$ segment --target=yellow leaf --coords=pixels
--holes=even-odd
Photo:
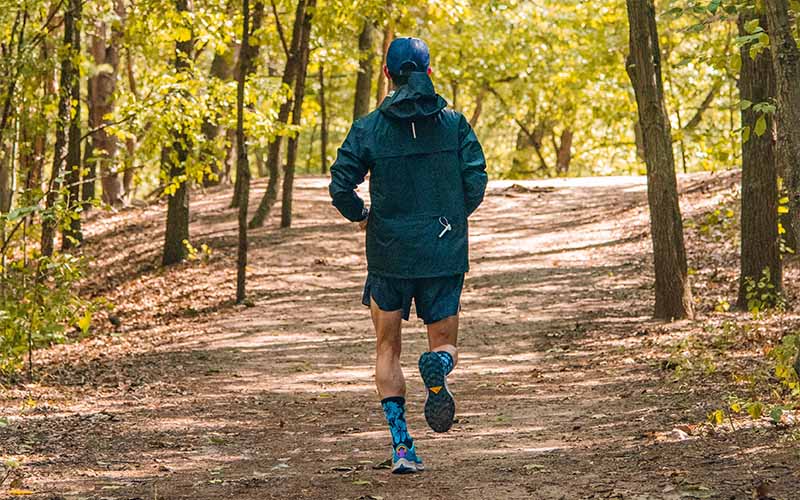
[[[736,413],[740,413],[741,411],[741,406],[739,403],[735,403],[731,405],[731,410],[735,412]]]
[[[30,490],[20,489],[10,489],[8,492],[9,495],[14,496],[29,496],[34,494],[34,492]]]
[[[789,213],[789,208],[785,206],[781,205],[782,206],[778,206],[778,213],[781,214],[785,214]]]
[[[174,33],[174,37],[175,41],[180,42],[187,41],[191,39],[192,34],[191,30],[185,27],[176,27]]]
[[[84,334],[88,333],[88,331],[91,325],[91,321],[92,317],[91,311],[87,310],[82,317],[78,320],[77,325],[80,330]]]
[[[760,403],[750,403],[746,408],[748,413],[752,419],[757,419],[761,417],[763,413],[763,405]]]

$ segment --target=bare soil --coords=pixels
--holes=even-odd
[[[748,315],[713,312],[720,299],[735,299],[736,244],[708,240],[690,224],[687,234],[700,319],[669,324],[651,321],[652,287],[645,179],[622,177],[491,184],[487,200],[471,220],[472,269],[466,281],[460,337],[462,361],[448,381],[457,398],[457,424],[444,436],[428,430],[421,412],[424,394],[415,366],[427,343],[419,320],[405,324],[403,360],[409,384],[409,426],[428,470],[420,475],[393,477],[382,464],[390,455],[390,439],[373,385],[373,339],[367,309],[359,304],[365,272],[363,233],[339,217],[328,201],[325,178],[302,178],[296,184],[294,227],[279,231],[274,215],[265,228],[252,232],[249,274],[250,306],[234,306],[236,211],[226,208],[232,192],[227,186],[192,195],[192,244],[210,248],[197,259],[163,271],[159,265],[165,206],[157,205],[110,214],[94,213],[87,222],[89,277],[83,288],[88,296],[107,297],[114,310],[96,315],[93,336],[36,353],[36,381],[10,380],[0,387],[0,414],[9,424],[0,428],[0,458],[19,461],[0,486],[0,497],[22,489],[41,499],[687,499],[799,498],[798,429],[736,416],[720,427],[706,424],[708,412],[727,407],[728,395],[738,390],[731,376],[764,368],[764,347],[798,324],[796,310],[754,323]],[[682,206],[686,219],[699,220],[730,194],[736,174],[684,176]],[[692,357],[694,340],[713,337],[723,321],[754,324],[754,335],[711,352],[715,370],[676,369],[675,354]],[[789,263],[787,282],[796,283],[797,263]]]

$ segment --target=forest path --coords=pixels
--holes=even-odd
[[[295,225],[288,230],[265,229],[252,232],[249,287],[254,307],[234,307],[221,301],[232,294],[236,212],[225,207],[230,190],[218,189],[194,200],[193,242],[209,244],[214,252],[207,264],[192,263],[166,273],[156,269],[163,208],[141,209],[134,224],[122,231],[110,220],[90,222],[90,235],[111,230],[127,254],[97,252],[96,269],[105,269],[122,257],[143,274],[129,283],[112,271],[104,278],[131,333],[126,341],[113,334],[100,341],[103,354],[75,345],[55,349],[43,382],[6,391],[2,407],[10,425],[0,428],[0,452],[22,461],[23,483],[41,498],[134,499],[600,499],[747,498],[756,475],[787,491],[799,478],[765,448],[756,466],[743,450],[758,442],[756,436],[682,438],[675,426],[702,421],[721,399],[702,387],[686,387],[659,366],[672,328],[648,320],[651,306],[645,186],[643,178],[572,179],[518,184],[492,183],[485,203],[471,220],[471,268],[464,291],[460,365],[449,380],[458,402],[456,425],[444,436],[429,431],[422,415],[424,392],[416,370],[416,358],[427,347],[423,327],[417,319],[405,324],[403,361],[408,382],[408,420],[427,472],[398,478],[375,466],[389,457],[389,436],[372,382],[373,341],[367,309],[359,304],[365,271],[362,234],[340,217],[329,204],[324,178],[301,178],[297,184]],[[45,383],[49,375],[72,382],[63,386]],[[142,309],[163,311],[137,321]],[[180,298],[193,297],[189,307]]]

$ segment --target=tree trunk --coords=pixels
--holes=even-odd
[[[102,127],[111,122],[110,116],[114,110],[114,94],[116,90],[119,68],[122,31],[120,23],[113,23],[110,29],[106,22],[98,22],[95,26],[95,34],[91,50],[97,66],[103,65],[103,70],[92,79],[91,121],[98,127]],[[125,194],[120,177],[120,169],[117,163],[118,142],[116,137],[108,133],[106,128],[102,128],[93,134],[92,140],[101,177],[102,200],[105,204],[117,208],[125,205]],[[122,0],[114,0],[114,9],[121,20],[125,18],[125,7]]]
[[[96,192],[97,163],[94,157],[94,134],[90,133],[87,138],[84,146],[83,165],[86,172],[86,177],[82,180],[81,193],[81,197],[84,213],[92,208],[92,202],[95,198]],[[98,126],[93,117],[96,113],[96,106],[93,89],[93,83],[94,77],[87,77],[87,99],[86,99],[88,111],[87,123],[89,130],[93,130]]]
[[[187,249],[185,243],[189,238],[189,198],[188,181],[184,179],[186,172],[186,163],[189,151],[189,138],[184,131],[175,133],[171,149],[161,156],[168,171],[168,182],[173,182],[175,178],[180,178],[178,187],[174,193],[168,196],[168,203],[164,250],[162,262],[164,266],[181,262],[186,257]],[[193,36],[187,40],[176,41],[174,65],[175,71],[179,74],[188,70],[193,44]],[[188,12],[188,0],[176,0],[176,8],[179,13]]]
[[[375,28],[373,23],[370,19],[366,19],[358,40],[359,56],[359,68],[356,81],[356,86],[354,104],[353,121],[367,114],[370,110],[370,100],[374,69],[375,50],[374,37]]]
[[[634,126],[634,130],[636,150],[636,154],[638,159],[642,161],[645,161],[644,142],[642,128],[641,123],[637,120]]]
[[[294,99],[292,115],[292,124],[296,127],[300,125],[305,89],[305,83],[309,58],[309,50],[312,15],[309,11],[314,9],[317,0],[307,0],[307,8],[304,18],[303,28],[299,47],[298,70],[295,82],[294,93]],[[293,186],[298,149],[299,133],[289,137],[287,148],[287,160],[284,172],[284,178],[282,191],[281,228],[287,228],[291,226],[292,218],[292,208]]]
[[[216,145],[222,131],[222,127],[218,124],[219,114],[214,120],[206,118],[200,128],[205,140],[203,159],[209,163],[210,174],[205,175],[203,179],[203,185],[207,187],[217,185],[221,182],[224,170],[221,165],[224,159],[219,157]],[[229,81],[233,76],[233,70],[234,66],[233,61],[234,49],[232,46],[227,48],[226,52],[222,54],[215,52],[210,71],[210,78],[222,81]]]
[[[328,121],[325,94],[324,68],[322,63],[319,64],[319,83],[320,87],[319,96],[319,100],[321,120],[321,174],[326,174],[328,166]]]
[[[9,212],[11,208],[14,189],[13,184],[14,169],[13,150],[12,146],[4,141],[0,153],[0,214],[5,214]],[[0,229],[4,229],[2,225],[4,221],[0,221]]]
[[[258,207],[249,225],[250,228],[262,227],[272,208],[277,199],[278,185],[280,176],[281,162],[282,136],[278,135],[268,146],[267,167],[269,174],[269,179],[267,187]],[[289,88],[293,86],[299,63],[299,48],[302,36],[307,0],[298,0],[293,26],[293,32],[291,46],[282,78],[282,84]],[[279,107],[278,124],[287,124],[292,108],[292,99],[289,99]]]
[[[566,127],[561,134],[559,143],[557,149],[557,160],[556,169],[559,175],[566,175],[568,174],[572,156],[572,147],[574,135],[573,131]]]
[[[66,204],[71,216],[68,226],[64,230],[62,236],[62,250],[67,250],[79,245],[82,239],[80,211],[82,206],[81,191],[81,111],[80,72],[77,63],[73,60],[73,68],[71,76],[70,89],[71,101],[74,107],[71,113],[68,135],[66,163],[66,180],[68,188],[68,199]],[[81,32],[80,28],[82,0],[71,0],[75,24],[72,37],[71,52],[77,57],[81,50]]]
[[[794,38],[787,0],[766,0],[767,21],[773,65],[776,77],[777,103],[776,119],[777,123],[777,144],[776,155],[779,174],[784,178],[790,200],[790,218],[794,236],[800,235],[800,51]]]
[[[488,91],[484,86],[479,92],[476,97],[475,108],[471,117],[469,121],[471,127],[475,128],[482,113],[484,103],[486,94]]]
[[[54,210],[62,185],[61,178],[65,157],[64,153],[67,143],[67,126],[70,121],[71,107],[71,89],[73,77],[75,70],[75,55],[72,50],[64,51],[61,61],[58,108],[55,126],[55,138],[51,176],[48,186],[45,204],[45,212],[42,217],[41,250],[42,255],[46,257],[52,256],[54,249],[54,239],[57,226]],[[74,0],[65,5],[63,24],[63,41],[65,46],[71,46],[74,42],[75,21]]]
[[[775,150],[775,125],[772,114],[764,114],[767,124],[766,132],[761,136],[751,132],[748,140],[742,143],[741,253],[741,267],[737,308],[748,310],[747,285],[748,278],[755,283],[759,282],[765,269],[769,272],[770,281],[775,287],[775,292],[780,292],[782,287],[782,271],[779,244],[777,208],[778,195]],[[750,45],[743,45],[740,50],[742,63],[739,80],[740,98],[754,103],[771,102],[775,96],[775,79],[770,53],[762,50],[754,59],[750,58]],[[743,126],[749,126],[752,131],[759,116],[751,107],[741,111]],[[738,21],[740,36],[746,36],[745,23],[758,16],[741,14]],[[762,17],[760,25],[766,26],[766,19]]]
[[[242,46],[240,52],[239,69],[237,77],[237,125],[236,129],[237,139],[237,180],[239,184],[238,231],[237,280],[236,303],[244,303],[246,296],[246,273],[248,244],[247,225],[250,179],[250,173],[244,129],[244,98],[246,77],[249,73],[253,63],[252,59],[253,53],[249,48],[250,25],[250,17],[249,0],[243,0],[243,19]]]
[[[661,72],[661,57],[655,18],[655,9],[652,0],[627,0],[627,8],[630,27],[630,52],[627,62],[627,70],[635,91],[639,118],[641,123],[648,181],[648,192],[655,267],[655,317],[666,320],[692,318],[694,314],[686,260],[669,121],[664,102],[663,83]]]
[[[379,68],[376,101],[376,107],[380,105],[388,93],[389,87],[389,81],[384,72],[383,69],[386,63],[386,57],[390,45],[394,38],[394,23],[392,19],[389,19],[384,27],[381,55],[381,63]]]
[[[247,78],[254,70],[254,65],[258,55],[259,50],[259,46],[248,46],[249,54],[242,56],[241,51],[244,48],[240,48],[240,53],[239,62],[233,72],[236,76],[237,83],[241,72],[245,71],[244,77]],[[264,4],[260,1],[255,4],[255,9],[252,16],[253,32],[260,29],[263,20]],[[232,202],[232,207],[239,207],[239,196],[244,192],[241,188],[240,184],[240,180],[237,176],[234,183],[234,196]],[[245,57],[249,62],[248,69],[242,69],[241,63]],[[238,151],[238,138],[237,141],[237,147],[236,151]]]
[[[30,204],[37,203],[38,195],[35,191],[42,190],[42,181],[46,158],[47,138],[47,132],[40,127],[36,127],[36,130],[30,143],[32,144],[32,156],[29,160],[30,167],[25,170],[25,183],[24,187],[27,198],[24,202]],[[43,102],[48,102],[51,96],[57,92],[56,86],[55,71],[48,71],[44,79],[42,87]],[[50,56],[50,43],[46,40],[42,43],[41,54],[42,60],[48,60]],[[39,113],[42,109],[40,103]],[[29,116],[24,123],[29,120]]]

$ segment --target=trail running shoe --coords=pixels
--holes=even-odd
[[[420,356],[418,365],[421,376],[426,387],[426,400],[424,410],[426,421],[435,432],[441,433],[446,432],[451,428],[455,414],[455,401],[447,386],[444,368],[438,355],[432,352],[425,352]]]
[[[416,456],[415,448],[414,444],[410,449],[401,443],[393,450],[392,465],[392,469],[391,470],[393,474],[409,474],[423,471],[424,467],[421,459]]]

